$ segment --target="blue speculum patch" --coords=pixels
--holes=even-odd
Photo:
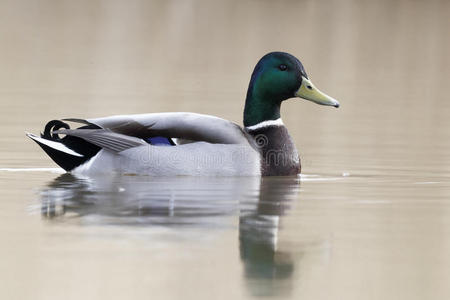
[[[150,137],[145,139],[146,142],[152,145],[159,146],[173,146],[175,145],[173,141],[169,138],[163,137]]]

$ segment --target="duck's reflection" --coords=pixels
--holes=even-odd
[[[240,252],[241,258],[244,264],[245,275],[247,279],[248,286],[253,294],[258,295],[271,295],[290,291],[289,285],[293,281],[285,280],[291,278],[294,268],[294,261],[290,252],[279,248],[279,234],[281,226],[281,216],[286,213],[297,195],[299,188],[299,182],[297,178],[262,178],[258,202],[253,210],[241,212],[239,226]]]
[[[279,235],[282,217],[289,209],[299,190],[299,181],[297,177],[282,178],[236,177],[226,178],[168,177],[164,178],[133,176],[79,177],[68,174],[64,174],[52,181],[41,193],[42,215],[47,219],[69,221],[74,219],[85,224],[148,225],[178,226],[183,229],[189,226],[205,227],[209,232],[215,228],[235,226],[234,217],[239,214],[239,234],[240,256],[244,266],[244,275],[247,285],[253,294],[266,295],[276,292],[275,285],[281,282],[289,282],[294,270],[294,261],[288,249],[279,249]]]
[[[246,178],[227,178],[175,177],[121,176],[85,177],[63,174],[50,183],[41,193],[42,213],[45,218],[70,221],[69,217],[77,217],[78,221],[100,224],[131,225],[157,224],[164,225],[194,225],[201,226],[213,223],[220,225],[224,217],[229,217],[235,215],[239,212],[239,201],[244,199],[248,206],[256,203],[259,191],[259,179],[250,177]]]

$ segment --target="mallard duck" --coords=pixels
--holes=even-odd
[[[256,65],[252,74],[245,101],[243,128],[233,122],[213,116],[186,112],[139,114],[133,115],[122,115],[91,119],[67,119],[49,121],[40,137],[27,133],[58,165],[68,172],[85,174],[104,173],[141,174],[160,176],[185,175],[204,176],[274,176],[295,175],[301,172],[300,159],[294,143],[280,117],[280,106],[283,101],[296,96],[323,105],[339,107],[339,102],[319,91],[309,79],[301,62],[291,54],[280,52],[271,52],[262,57]],[[64,121],[75,122],[84,125],[76,129],[70,129],[69,125]]]

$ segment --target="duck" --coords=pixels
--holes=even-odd
[[[49,121],[40,136],[29,133],[25,134],[39,145],[53,161],[67,172],[77,174],[125,174],[159,176],[297,176],[301,171],[301,162],[294,142],[280,116],[280,107],[284,101],[293,98],[301,98],[321,105],[339,107],[339,102],[316,88],[308,76],[300,60],[287,52],[270,52],[260,59],[252,72],[247,92],[243,114],[243,126],[215,116],[188,112],[170,112],[121,115],[88,119],[70,118]],[[71,129],[68,122],[79,124],[77,128]]]

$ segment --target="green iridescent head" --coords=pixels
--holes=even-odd
[[[252,126],[264,121],[280,119],[280,108],[281,102],[290,98],[298,97],[312,101],[318,104],[339,107],[338,101],[322,93],[312,84],[307,75],[301,62],[295,57],[287,53],[281,52],[271,52],[262,57],[255,67],[252,74],[247,94],[244,112],[244,127]]]

